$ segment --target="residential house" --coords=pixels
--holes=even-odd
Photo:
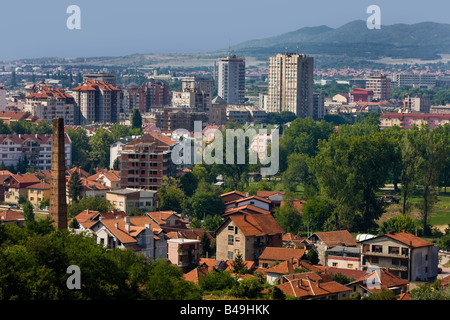
[[[168,247],[167,252],[168,260],[173,264],[181,268],[185,271],[189,270],[193,266],[199,264],[200,258],[200,240],[179,238],[177,239],[168,239],[167,242]]]
[[[122,219],[127,216],[125,212],[121,211],[114,211],[103,213],[97,211],[86,209],[78,214],[75,218],[80,225],[79,230],[81,231],[90,230],[95,234],[102,225],[96,223],[104,219]]]
[[[238,199],[231,201],[225,203],[225,209],[228,209],[235,208],[248,205],[252,205],[258,208],[268,211],[270,211],[271,207],[271,202],[270,200],[254,195],[256,196],[249,196],[244,198]]]
[[[103,245],[108,248],[122,248],[131,250],[137,253],[144,254],[146,257],[156,259],[158,258],[167,259],[167,242],[164,235],[161,230],[157,231],[150,218],[144,216],[140,217],[131,217],[127,216],[122,219],[103,219],[99,222],[103,225],[96,231],[97,239],[97,243]]]
[[[326,251],[334,247],[338,246],[353,247],[357,247],[357,242],[355,238],[346,230],[338,230],[340,231],[319,232],[315,233],[308,237],[312,244],[315,250],[317,251],[320,263],[325,266],[327,262],[326,257]]]
[[[39,207],[41,201],[45,199],[50,199],[51,191],[51,185],[44,181],[43,181],[30,185],[26,187],[27,191],[27,198],[33,206]]]
[[[229,202],[245,198],[249,196],[244,193],[236,190],[230,192],[222,194],[220,196],[224,204]]]
[[[5,191],[7,188],[8,183],[7,180],[7,179],[14,174],[7,170],[0,170],[0,202],[4,202],[5,200]]]
[[[354,269],[360,269],[361,251],[359,247],[336,246],[336,247],[329,248],[326,252],[326,266],[341,268]]]
[[[363,269],[367,269],[371,267],[378,267],[391,273],[399,278],[411,281],[433,281],[437,278],[438,270],[438,247],[427,241],[410,233],[404,232],[389,232],[383,235],[360,241],[362,251],[361,256],[361,265]]]
[[[1,212],[0,213],[0,224],[14,224],[20,227],[24,227],[25,225],[25,221],[24,216],[20,213],[19,212],[8,209]]]
[[[5,181],[9,184],[5,193],[5,202],[14,204],[18,204],[20,194],[26,199],[28,195],[28,189],[25,188],[42,181],[35,175],[33,174],[22,174],[18,173],[9,177]]]
[[[350,288],[331,280],[331,277],[325,275],[321,275],[314,272],[304,272],[306,273],[301,273],[285,275],[280,278],[277,287],[287,295],[295,297],[304,300],[342,300],[343,298],[351,296],[352,292]]]
[[[157,207],[157,193],[156,191],[136,189],[132,188],[126,188],[124,189],[109,190],[106,194],[106,198],[113,206],[119,210],[124,211],[128,213],[132,211],[135,207],[144,210],[148,210]]]
[[[280,277],[287,274],[291,274],[306,270],[312,272],[321,273],[322,271],[320,267],[314,266],[300,259],[294,259],[292,258],[274,265],[265,270],[266,280],[269,284],[276,284]],[[261,267],[256,270],[261,271]]]
[[[115,190],[120,189],[120,172],[111,170],[100,170],[95,174],[88,177],[87,176],[87,180],[95,181],[106,186],[107,187],[111,190]]]
[[[378,268],[371,270],[367,270],[365,275],[361,277],[356,280],[345,285],[353,291],[351,292],[359,292],[362,296],[366,296],[370,295],[374,293],[379,293],[383,290],[389,290],[393,291],[395,295],[399,295],[403,292],[408,292],[408,287],[409,281],[404,279],[400,279],[393,274],[386,270]]]
[[[216,258],[223,260],[234,260],[237,254],[241,254],[244,260],[253,261],[257,260],[259,256],[267,246],[282,247],[282,235],[284,231],[271,214],[233,214],[225,217],[225,219],[216,231]]]
[[[174,231],[179,231],[181,228],[184,232],[186,228],[187,230],[186,224],[175,211],[167,210],[169,211],[159,211],[147,212],[146,215],[150,217],[159,227],[167,232]]]
[[[267,268],[281,262],[292,259],[300,260],[305,254],[305,249],[301,249],[277,247],[266,247],[258,258],[259,263],[259,267],[263,268]]]

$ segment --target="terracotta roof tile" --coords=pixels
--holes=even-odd
[[[272,215],[265,215],[245,214],[240,215],[232,215],[228,216],[228,219],[231,219],[237,227],[241,230],[244,235],[249,236],[253,236],[271,234],[283,234],[284,231],[277,222]]]
[[[17,221],[20,220],[24,220],[24,216],[19,212],[8,209],[7,210],[0,212],[0,221],[7,222]]]

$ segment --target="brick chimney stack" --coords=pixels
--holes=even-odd
[[[51,190],[49,214],[54,223],[55,228],[60,229],[67,229],[68,225],[66,195],[66,179],[65,174],[66,170],[65,161],[65,143],[64,122],[64,118],[53,118],[53,125],[52,149],[51,172]]]

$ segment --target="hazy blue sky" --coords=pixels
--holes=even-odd
[[[399,23],[415,23],[427,21],[450,23],[450,0],[409,1],[401,0],[230,0],[223,1],[215,0],[85,0],[1,0],[0,9],[0,60],[34,57],[53,56],[63,57],[98,56],[109,55],[113,56],[137,53],[160,53],[212,51],[227,47],[229,42],[233,45],[243,41],[268,37],[295,30],[307,26],[327,25],[331,27],[337,27],[354,20],[365,20],[370,16],[366,12],[368,5],[378,5],[381,9],[381,21],[384,26]],[[66,26],[66,21],[69,16],[66,12],[68,5],[78,5],[81,10],[81,30],[69,30]]]

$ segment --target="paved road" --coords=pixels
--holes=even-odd
[[[450,255],[449,253],[443,254],[445,253],[439,253],[439,255],[441,258],[441,260],[438,266],[442,268],[442,273],[438,274],[438,279],[446,277],[450,275],[450,267],[443,267],[443,265],[450,261]]]

